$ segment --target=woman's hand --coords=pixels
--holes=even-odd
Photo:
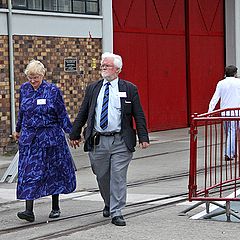
[[[20,134],[19,132],[14,132],[13,135],[14,140],[17,141],[19,140]]]

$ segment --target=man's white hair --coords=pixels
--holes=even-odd
[[[114,65],[121,70],[123,65],[122,61],[122,57],[119,55],[114,54],[109,52],[106,52],[102,54],[102,58],[101,63],[102,65],[103,60],[106,58],[113,58],[114,60]]]

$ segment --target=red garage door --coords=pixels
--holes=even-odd
[[[195,87],[202,89],[204,85],[198,82],[199,77],[195,76],[200,72],[190,70],[196,68],[196,60],[200,63],[208,57],[208,53],[213,53],[220,58],[218,62],[222,62],[214,71],[213,85],[215,85],[217,78],[222,73],[223,61],[223,41],[210,51],[203,54],[199,54],[201,50],[195,41],[193,30],[196,23],[192,25],[188,24],[190,18],[201,23],[203,15],[187,14],[200,5],[204,10],[207,1],[202,1],[191,0],[191,6],[188,1],[180,0],[113,0],[114,38],[114,52],[118,53],[123,56],[124,65],[121,77],[134,83],[138,86],[143,106],[147,117],[149,130],[151,131],[184,127],[188,126],[188,117],[193,110],[202,110],[194,107],[199,103],[204,108],[204,103],[208,102],[211,89],[210,83],[208,87],[208,95],[203,94],[200,102],[196,92],[198,91]],[[222,1],[216,1],[212,0],[209,4],[215,7],[214,15],[219,14],[218,18],[215,17],[211,22],[213,27],[216,20],[223,19]],[[213,45],[216,38],[215,33],[209,41],[201,42],[201,46],[206,47],[209,42]],[[223,32],[217,34],[223,39]],[[209,82],[209,78],[201,80]],[[206,13],[209,18],[209,11]]]
[[[189,3],[189,35],[188,33],[189,45],[188,49],[189,53],[188,63],[189,89],[189,93],[190,113],[202,113],[207,111],[209,102],[213,94],[217,82],[223,78],[224,72],[224,16],[224,0],[210,0],[212,1],[204,0],[191,0]]]

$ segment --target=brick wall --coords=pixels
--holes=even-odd
[[[18,112],[19,89],[21,84],[26,81],[24,70],[31,59],[36,59],[41,61],[47,69],[46,80],[54,83],[60,88],[63,93],[66,107],[72,122],[76,116],[84,95],[87,84],[100,78],[99,66],[102,51],[101,44],[101,39],[84,39],[61,37],[50,37],[28,36],[14,36],[14,65],[15,87],[16,111]],[[0,151],[3,152],[7,150],[7,143],[11,140],[9,139],[10,129],[10,94],[9,89],[7,37],[0,37],[0,46],[4,45],[4,50],[2,54],[0,53],[1,76],[0,83],[0,89],[1,93],[4,97],[0,98],[1,116],[0,135],[1,139],[0,144]],[[77,72],[64,72],[64,59],[68,57],[77,58]]]
[[[8,37],[6,36],[0,36],[0,152],[7,146],[9,139],[9,135],[11,134],[10,123],[10,89],[9,80],[8,49]]]
[[[0,7],[5,8],[7,8],[7,0],[0,0]]]

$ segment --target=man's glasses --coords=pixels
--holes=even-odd
[[[113,68],[114,66],[115,65],[110,65],[104,64],[100,66],[101,69],[108,68]]]

